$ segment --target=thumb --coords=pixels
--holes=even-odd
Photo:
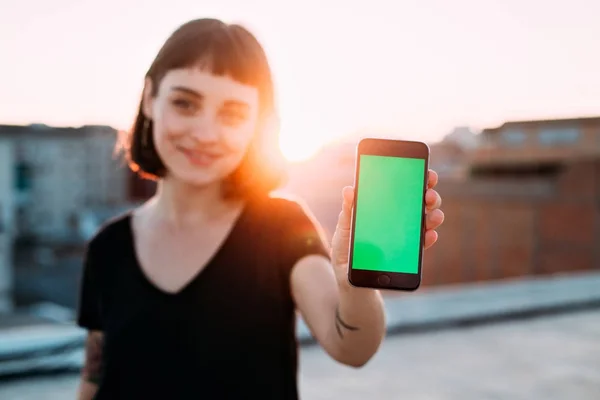
[[[348,186],[343,188],[342,195],[343,198],[342,209],[339,216],[337,230],[349,231],[351,226],[351,213],[353,205],[354,199],[354,191],[353,187]]]
[[[344,187],[343,192],[342,190],[343,200],[342,209],[339,215],[337,226],[333,238],[332,254],[334,263],[339,265],[347,262],[350,243],[351,214],[354,198],[354,189],[351,187]]]

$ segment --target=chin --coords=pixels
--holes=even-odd
[[[237,157],[237,155],[230,154],[226,156],[214,159],[189,157],[182,153],[178,153],[176,157],[164,157],[165,163],[170,176],[178,181],[188,185],[202,187],[214,185],[222,181],[234,171],[241,161],[242,157]]]
[[[235,168],[235,165],[231,166],[217,162],[212,165],[204,166],[190,165],[186,162],[176,162],[168,167],[171,176],[177,180],[188,185],[202,187],[215,185],[220,182],[232,173]]]
[[[193,186],[201,187],[210,186],[214,185],[223,180],[225,175],[219,174],[212,171],[184,170],[171,170],[171,176],[182,183]]]

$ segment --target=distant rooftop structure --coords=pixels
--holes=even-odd
[[[101,132],[108,133],[116,133],[115,129],[106,125],[85,125],[78,127],[50,126],[42,123],[35,123],[28,125],[22,125],[0,124],[0,136],[16,136],[30,134],[39,135],[37,134],[52,135],[58,135],[56,136],[78,134],[97,133]]]
[[[479,135],[470,128],[466,126],[458,126],[451,132],[444,137],[442,141],[444,143],[453,143],[458,145],[464,149],[472,149],[478,147],[479,143]]]
[[[483,130],[481,136],[481,146],[470,155],[470,164],[479,168],[515,168],[515,166],[534,165],[536,169],[546,165],[557,165],[584,159],[598,159],[600,155],[600,116],[594,117],[509,121],[497,127],[488,128]]]
[[[34,123],[29,125],[32,129],[47,129],[51,127],[47,125],[42,123]]]
[[[482,133],[487,134],[491,134],[509,129],[523,129],[545,127],[568,127],[586,125],[600,125],[600,116],[585,116],[587,117],[573,118],[545,119],[535,120],[526,120],[508,121],[497,127],[489,128],[483,130]]]

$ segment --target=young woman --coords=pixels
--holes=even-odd
[[[80,399],[297,399],[297,378],[296,309],[301,313],[319,343],[333,359],[356,368],[365,364],[377,350],[385,333],[384,311],[379,291],[351,287],[346,277],[350,213],[353,194],[351,187],[343,189],[340,216],[331,251],[322,239],[318,224],[300,203],[269,195],[282,182],[283,174],[279,160],[273,85],[267,58],[257,40],[246,29],[208,18],[185,23],[167,40],[148,71],[138,115],[123,147],[131,168],[143,176],[158,180],[158,193],[141,207],[108,221],[88,244],[82,283],[78,324],[89,330],[80,394]],[[441,198],[430,188],[425,197],[429,208],[425,247],[430,247],[438,237],[434,229],[442,223]],[[430,187],[436,186],[437,175],[430,171]]]

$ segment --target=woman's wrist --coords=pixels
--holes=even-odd
[[[341,295],[348,295],[352,296],[359,295],[359,296],[372,294],[377,291],[376,289],[357,287],[351,284],[348,278],[348,271],[347,267],[342,267],[344,268],[339,268],[336,274],[338,289]]]

